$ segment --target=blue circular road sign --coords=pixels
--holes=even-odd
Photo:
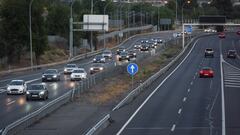
[[[138,65],[134,63],[130,63],[129,65],[128,63],[127,69],[128,73],[133,76],[134,75],[138,72]]]

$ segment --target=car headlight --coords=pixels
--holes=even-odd
[[[38,94],[43,95],[44,95],[44,91],[42,91]]]
[[[104,58],[102,58],[101,61],[104,61]]]
[[[29,90],[28,92],[27,90],[26,94],[30,94]]]
[[[10,88],[10,87],[8,87],[7,89],[9,92]]]
[[[57,76],[58,75],[54,75],[53,78],[56,78]]]
[[[128,58],[129,58],[129,56],[125,56]]]
[[[120,59],[122,56],[119,56]]]
[[[93,60],[94,61],[96,61],[95,57]]]
[[[45,75],[42,75],[42,78],[45,78]]]
[[[67,70],[68,69],[64,69],[65,73]]]
[[[133,55],[136,55],[136,53],[133,53]]]
[[[100,67],[100,70],[103,70],[103,67]]]
[[[93,70],[93,68],[90,68],[90,70]]]

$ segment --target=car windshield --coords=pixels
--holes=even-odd
[[[127,55],[127,52],[123,52],[119,55],[125,55],[123,56]]]
[[[237,52],[233,50],[230,50],[229,53],[231,54],[235,54]]]
[[[111,54],[111,52],[110,51],[107,51],[103,52],[103,54]]]
[[[78,67],[74,64],[69,64],[65,67],[69,68],[73,68]]]
[[[95,58],[99,59],[104,58],[100,55],[97,55]]]
[[[57,72],[57,70],[48,70],[43,73],[47,74],[56,74]]]
[[[79,70],[74,70],[73,73],[85,73],[85,71],[81,69]]]
[[[203,67],[202,70],[213,70],[209,67]]]
[[[212,49],[208,48],[210,49],[206,49],[206,51],[212,51]]]
[[[42,85],[30,85],[28,88],[28,90],[43,90],[44,88],[44,86]]]
[[[94,64],[90,67],[103,67],[103,64],[97,63],[98,64]]]
[[[23,81],[10,81],[12,82],[8,85],[23,85]]]

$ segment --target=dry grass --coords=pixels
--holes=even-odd
[[[101,105],[110,104],[113,102],[117,102],[121,99],[124,94],[130,90],[131,84],[131,78],[126,74],[122,74],[113,78],[105,79],[102,83],[97,85],[94,87],[89,91],[80,96],[78,99],[80,101],[88,102],[88,103]],[[170,61],[172,57],[177,55],[180,50],[180,48],[175,46],[171,46],[173,47],[168,48],[161,54],[155,57],[155,59],[151,58],[148,58],[143,61],[139,66],[139,71],[134,77],[135,87],[140,81],[140,80],[144,81],[145,80],[152,75],[158,71],[163,67]]]

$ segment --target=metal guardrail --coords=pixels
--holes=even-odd
[[[55,110],[64,104],[68,102],[69,102],[71,95],[72,91],[69,91],[60,97],[48,103],[36,111],[32,112],[31,114],[27,115],[5,127],[3,130],[1,135],[14,134],[15,134],[20,130],[24,128],[29,126],[38,120],[42,118],[48,114]]]
[[[95,134],[101,130],[99,129],[105,128],[109,123],[110,115],[111,114],[107,114],[104,118],[99,121],[96,125],[93,125],[95,126],[91,128],[85,135],[91,135]],[[103,127],[104,125],[105,127]]]

